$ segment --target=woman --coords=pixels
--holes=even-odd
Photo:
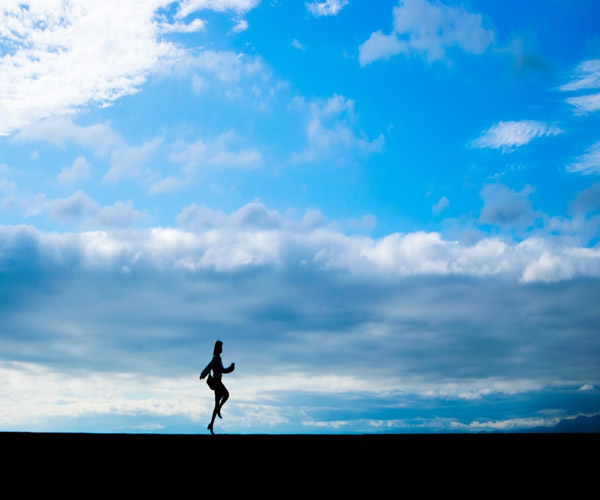
[[[222,407],[229,397],[229,393],[221,381],[222,373],[231,373],[235,368],[235,363],[232,363],[228,368],[224,368],[222,362],[220,355],[222,352],[222,348],[223,342],[217,340],[214,347],[213,357],[210,363],[205,367],[200,376],[201,380],[205,378],[212,369],[212,386],[210,385],[215,394],[215,407],[213,411],[211,422],[208,426],[208,430],[213,434],[213,426],[216,414],[221,418],[222,418],[220,411]]]

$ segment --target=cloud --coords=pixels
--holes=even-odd
[[[169,23],[167,22],[159,24],[161,32],[168,33],[192,33],[200,31],[204,31],[206,27],[206,22],[200,19],[195,19],[188,24],[183,23],[179,22]]]
[[[440,198],[440,199],[437,203],[432,206],[432,212],[437,215],[443,211],[443,210],[449,206],[449,200],[444,196]]]
[[[263,429],[251,416],[264,410],[279,431],[285,423],[355,421],[348,428],[363,429],[367,418],[382,426],[416,425],[411,419],[441,417],[460,423],[498,421],[498,407],[509,408],[515,418],[529,418],[535,409],[581,407],[594,391],[577,391],[583,384],[597,385],[598,281],[600,277],[599,250],[566,246],[548,238],[510,244],[490,237],[470,246],[443,239],[435,233],[389,234],[381,238],[345,235],[326,224],[304,224],[304,218],[285,215],[254,202],[229,214],[191,205],[180,217],[186,228],[155,227],[127,230],[96,230],[60,234],[36,230],[30,226],[0,227],[1,313],[5,333],[0,338],[0,378],[12,382],[0,385],[1,425],[31,425],[35,417],[52,426],[50,418],[92,416],[96,426],[103,415],[129,415],[139,423],[148,415],[191,419],[209,417],[211,392],[199,390],[198,372],[210,358],[216,331],[225,343],[224,362],[235,361],[239,369],[225,381],[233,395],[227,421],[238,429]],[[521,274],[546,254],[572,267],[574,274],[553,282],[547,270],[536,282],[533,267],[527,283]]]
[[[211,141],[205,142],[199,139],[193,143],[185,143],[181,142],[176,145],[174,150],[169,156],[169,160],[173,163],[179,163],[183,165],[184,172],[187,179],[193,178],[200,169],[212,168],[227,169],[251,169],[260,168],[264,162],[259,150],[253,147],[241,149],[234,147],[242,141],[234,131],[228,131],[220,135]]]
[[[118,201],[112,205],[103,207],[96,211],[85,223],[85,227],[92,228],[127,228],[135,225],[146,216],[145,214],[135,209],[132,200],[126,202]]]
[[[292,46],[297,49],[303,51],[305,51],[305,47],[296,39],[293,39],[293,41],[291,43]]]
[[[567,165],[566,170],[571,173],[579,173],[583,175],[591,175],[600,173],[600,141],[593,144],[587,151],[587,152],[577,157],[571,164]]]
[[[234,26],[231,31],[235,33],[239,33],[243,32],[247,30],[249,26],[247,21],[243,19],[238,22]]]
[[[580,192],[573,201],[570,206],[570,211],[577,215],[585,215],[600,209],[600,183],[594,183],[593,185]]]
[[[574,107],[575,107],[578,112],[582,113],[586,113],[600,110],[600,93],[596,93],[598,94],[593,94],[582,96],[568,98],[566,101]]]
[[[91,166],[83,156],[78,156],[75,160],[73,164],[62,169],[58,176],[59,183],[66,185],[71,185],[83,180],[89,179],[91,171]]]
[[[6,135],[44,118],[72,113],[90,104],[107,105],[123,96],[137,92],[158,61],[170,59],[176,52],[175,46],[158,38],[159,28],[154,16],[157,9],[169,3],[165,0],[137,0],[123,3],[117,0],[90,2],[75,0],[71,2],[31,2],[27,4],[4,5],[0,10],[0,24],[12,27],[2,32],[3,42],[9,48],[0,59],[0,86],[3,90],[0,100],[0,114],[3,118],[0,127],[0,135]]]
[[[318,1],[306,2],[306,7],[308,11],[316,17],[327,16],[335,16],[348,4],[348,0],[326,0],[322,1]]]
[[[150,194],[158,194],[174,192],[180,189],[184,186],[185,182],[181,179],[175,178],[170,176],[155,182],[150,186],[149,191]]]
[[[111,165],[109,171],[103,176],[102,183],[113,183],[126,178],[138,178],[142,175],[141,167],[152,157],[163,142],[163,137],[159,137],[145,142],[140,146],[131,146],[127,145],[113,151],[111,155]]]
[[[527,144],[536,138],[557,135],[563,132],[560,128],[540,122],[529,120],[522,121],[502,121],[495,124],[488,129],[478,138],[471,142],[472,147],[483,148],[501,149],[505,152],[509,152],[517,148]]]
[[[32,201],[23,204],[26,218],[47,214],[53,219],[63,224],[78,224],[87,229],[108,228],[121,228],[133,226],[148,216],[144,213],[134,209],[132,200],[126,202],[118,201],[112,205],[106,206],[100,205],[82,190],[78,190],[69,197],[63,198],[48,199],[44,194],[37,195]]]
[[[333,159],[338,163],[343,163],[348,160],[348,155],[353,152],[367,155],[382,151],[385,141],[382,133],[375,139],[369,140],[364,133],[357,125],[357,119],[354,107],[354,101],[337,94],[327,99],[311,101],[307,107],[302,100],[296,103],[300,108],[308,111],[308,122],[305,129],[307,145],[303,152],[292,154],[292,160],[296,162],[311,162],[326,159]]]
[[[80,189],[68,198],[51,200],[46,203],[52,217],[62,222],[70,222],[76,219],[88,216],[95,213],[99,210],[98,204]]]
[[[594,59],[585,61],[579,64],[573,73],[571,81],[559,87],[560,90],[569,92],[600,88],[600,59]],[[573,106],[577,112],[582,114],[600,110],[600,93],[589,94],[566,98],[566,102]]]
[[[398,53],[413,53],[424,57],[430,62],[444,59],[447,48],[456,47],[470,54],[481,54],[494,42],[493,30],[483,28],[482,15],[469,13],[462,7],[450,7],[438,2],[429,2],[425,0],[400,0],[398,5],[393,9],[393,29],[390,35],[385,35],[380,31],[373,32],[368,40],[359,47],[359,61],[362,67],[380,59],[387,59]]]
[[[358,276],[442,276],[503,277],[514,282],[559,281],[572,279],[578,276],[600,276],[600,249],[577,247],[558,240],[529,237],[518,243],[508,243],[495,238],[483,238],[473,245],[443,239],[439,233],[394,233],[375,239],[360,234],[349,236],[339,231],[340,224],[335,222],[325,225],[321,214],[315,221],[312,211],[299,221],[285,216],[254,201],[229,215],[192,204],[182,211],[177,220],[181,228],[155,228],[124,233],[87,233],[81,235],[87,244],[69,249],[70,256],[79,255],[76,266],[111,269],[114,262],[134,268],[140,266],[197,271],[233,272],[251,268],[300,268],[316,272],[343,271]],[[529,224],[533,217],[526,196],[527,190],[517,193],[503,186],[488,186],[482,191],[485,201],[481,222],[516,227]],[[38,205],[65,221],[83,216],[97,217],[100,212],[96,203],[83,192],[79,191],[69,198],[61,200],[38,199]],[[74,241],[72,236],[49,235],[35,231],[4,228],[4,235],[33,234],[41,246],[50,245],[41,252],[58,257]],[[112,210],[132,214],[131,203],[116,203]],[[102,248],[102,259],[97,258],[96,248]]]
[[[527,186],[521,192],[517,192],[501,184],[490,184],[484,186],[481,192],[484,203],[479,219],[480,223],[496,225],[504,227],[528,227],[532,225],[537,217],[533,211],[527,196],[533,191],[531,187]]]
[[[18,143],[46,142],[62,148],[71,143],[91,149],[101,156],[105,155],[115,148],[123,144],[123,140],[112,128],[110,122],[99,123],[86,126],[77,125],[68,117],[55,117],[31,123],[16,133],[13,140]]]
[[[212,10],[218,12],[223,12],[232,11],[241,14],[245,13],[251,10],[259,4],[261,0],[184,0],[180,2],[176,17],[180,18],[184,18],[193,13],[202,10]]]
[[[370,37],[359,48],[359,62],[361,66],[365,66],[377,60],[381,59],[386,60],[395,55],[402,53],[408,54],[410,51],[408,44],[403,40],[399,40],[396,34],[385,35],[380,31],[372,33]]]

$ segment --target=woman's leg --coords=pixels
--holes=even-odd
[[[220,394],[220,401],[218,405],[218,409],[217,413],[220,418],[222,418],[220,411],[222,407],[228,399],[229,397],[229,393],[223,384]]]
[[[213,434],[213,429],[214,421],[216,416],[219,412],[220,408],[219,404],[221,397],[221,393],[218,389],[214,391],[215,397],[215,405],[212,416],[210,424],[208,426],[209,431],[210,430],[211,434]]]

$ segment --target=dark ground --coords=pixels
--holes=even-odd
[[[455,491],[480,493],[483,498],[499,491],[538,494],[543,489],[568,488],[570,498],[585,484],[597,484],[600,434],[490,434],[402,435],[176,435],[0,433],[0,447],[3,459],[2,477],[9,482],[16,480],[33,487],[38,480],[50,487],[68,488],[74,484],[85,483],[87,488],[125,487],[148,491],[194,487],[193,496],[201,497],[211,486],[218,487],[223,496],[232,491],[280,491],[287,498],[289,491],[317,492],[382,492],[418,486],[421,495],[406,495],[411,498],[432,492]]]

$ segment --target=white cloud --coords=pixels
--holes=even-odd
[[[440,198],[440,199],[437,203],[432,206],[432,212],[437,215],[438,214],[442,212],[443,210],[449,206],[449,200],[444,196]]]
[[[587,152],[577,157],[573,163],[569,164],[566,168],[567,171],[573,173],[580,173],[584,175],[596,174],[600,174],[600,140],[590,147]]]
[[[159,24],[161,32],[168,33],[192,33],[200,31],[204,31],[206,27],[206,22],[200,19],[195,19],[188,24],[183,23],[179,22],[169,23],[167,22]]]
[[[247,21],[243,19],[242,19],[234,25],[231,31],[234,33],[238,33],[243,32],[247,30],[249,26]]]
[[[66,198],[49,199],[43,194],[37,195],[31,202],[25,203],[24,210],[26,216],[37,216],[46,213],[53,219],[64,224],[78,223],[87,229],[106,228],[122,228],[132,226],[146,217],[146,213],[135,210],[131,199],[126,202],[118,201],[108,206],[101,206],[85,192],[79,190]]]
[[[559,87],[561,91],[579,91],[583,89],[589,89],[600,88],[600,59],[594,59],[585,61],[578,65],[573,74],[570,82]],[[573,106],[576,112],[582,114],[600,110],[600,93],[596,93],[566,98],[566,102]]]
[[[566,101],[570,104],[580,113],[586,113],[600,110],[600,93],[568,98]]]
[[[19,131],[14,137],[14,141],[19,143],[36,142],[47,142],[63,149],[67,143],[71,143],[94,150],[97,154],[102,156],[107,154],[116,147],[123,145],[122,139],[112,128],[110,122],[99,123],[86,126],[77,125],[68,117],[55,117],[32,123]]]
[[[593,385],[589,384],[585,384],[581,386],[578,390],[583,391],[592,391],[595,389]]]
[[[142,175],[141,167],[152,157],[163,141],[163,137],[159,137],[145,142],[140,146],[124,146],[113,151],[111,155],[111,166],[108,172],[104,176],[102,180],[103,183],[115,182],[125,178],[138,178]]]
[[[560,128],[541,122],[530,120],[522,121],[502,121],[495,124],[488,129],[478,138],[471,143],[472,147],[481,148],[501,149],[504,151],[511,151],[516,148],[527,144],[536,138],[557,135],[563,132]]]
[[[469,13],[464,7],[451,7],[438,2],[430,2],[426,0],[400,0],[398,5],[393,9],[393,29],[390,35],[385,35],[380,31],[375,32],[359,48],[359,59],[361,67],[379,59],[386,59],[397,53],[414,53],[425,57],[430,62],[443,59],[448,48],[457,47],[468,53],[481,54],[493,43],[494,35],[492,30],[484,28],[481,15]]]
[[[62,199],[49,200],[46,204],[52,217],[62,222],[71,222],[75,220],[89,216],[98,212],[99,208],[98,204],[84,192],[80,190],[69,197]]]
[[[272,266],[294,269],[300,268],[327,271],[343,270],[357,276],[452,276],[456,275],[485,277],[498,276],[521,283],[562,281],[581,276],[600,277],[600,248],[588,248],[573,246],[559,240],[530,237],[518,243],[508,243],[492,237],[483,238],[473,245],[443,239],[439,233],[393,233],[380,238],[372,238],[360,234],[348,236],[335,229],[335,225],[309,224],[304,219],[296,221],[253,201],[230,215],[191,204],[178,217],[178,223],[187,229],[158,227],[121,232],[87,232],[77,234],[51,234],[24,227],[0,227],[0,241],[10,241],[25,234],[40,247],[38,251],[59,263],[69,255],[73,265],[92,269],[128,266],[131,270],[143,266],[194,271],[209,270],[230,272],[246,268]],[[89,224],[108,226],[132,225],[144,215],[134,211],[130,203],[117,203],[109,210],[102,212],[94,201],[82,192],[78,192],[68,199],[51,201],[42,199],[37,202],[65,222],[80,217],[87,217]]]
[[[233,169],[253,169],[261,167],[263,163],[262,155],[257,148],[238,148],[234,147],[242,141],[234,131],[227,131],[208,143],[198,139],[193,143],[181,143],[177,144],[175,151],[170,154],[169,161],[182,164],[187,178],[192,178],[200,168],[214,167]]]
[[[221,12],[233,11],[242,14],[256,7],[260,2],[260,0],[183,0],[180,3],[177,13],[177,18],[184,18],[193,13],[202,10],[211,10]]]
[[[293,39],[293,41],[291,43],[292,46],[297,49],[303,51],[305,51],[305,47],[296,39]]]
[[[600,88],[600,59],[598,59],[585,61],[578,65],[573,75],[573,79],[569,82],[560,87],[560,90],[565,91],[577,91],[583,89]]]
[[[409,54],[410,50],[405,40],[399,40],[396,34],[384,35],[380,30],[372,34],[359,48],[359,62],[362,67],[374,61],[381,59],[386,60],[395,55],[401,53]]]
[[[316,1],[308,2],[305,4],[308,11],[316,17],[327,16],[335,16],[348,4],[348,0],[325,0],[321,1]]]
[[[135,209],[131,200],[126,202],[118,201],[112,205],[103,207],[98,210],[90,217],[85,222],[85,227],[90,228],[124,228],[133,226],[143,218],[145,214]]]
[[[182,179],[175,178],[171,176],[165,178],[155,182],[150,186],[149,191],[150,194],[157,194],[168,193],[176,191],[182,188],[185,183]]]
[[[0,135],[6,135],[44,118],[71,113],[89,104],[106,105],[123,96],[137,92],[157,63],[174,55],[176,50],[172,44],[158,40],[159,28],[154,17],[156,9],[169,4],[169,0],[106,0],[101,2],[48,0],[32,0],[25,4],[21,2],[4,2],[0,8],[0,26],[11,26],[0,33],[3,43],[9,49],[0,59],[0,114],[3,118],[0,127]]]
[[[78,156],[75,160],[73,164],[62,169],[58,176],[58,180],[61,184],[70,185],[89,178],[91,171],[91,166],[83,156]]]
[[[343,163],[348,160],[348,154],[354,151],[363,154],[369,154],[382,151],[385,141],[382,133],[376,139],[370,140],[366,137],[363,131],[358,128],[357,119],[354,108],[354,101],[334,93],[333,97],[323,100],[315,100],[308,105],[308,122],[306,126],[307,145],[303,152],[292,154],[292,160],[298,162],[309,162],[334,158],[337,163]],[[307,106],[301,101],[296,103],[301,109]]]

